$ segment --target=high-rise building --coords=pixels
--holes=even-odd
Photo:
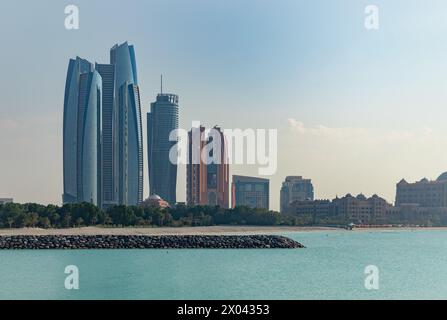
[[[143,147],[141,109],[134,48],[126,43],[115,45],[110,52],[110,64],[96,64],[95,69],[89,61],[79,58],[70,60],[65,88],[63,141],[64,171],[64,190],[63,203],[90,202],[105,207],[117,204],[136,205],[143,201]]]
[[[64,103],[63,151],[64,169],[64,190],[63,203],[89,202],[97,205],[101,203],[101,137],[102,123],[101,119],[102,111],[102,79],[91,63],[78,57],[70,60],[67,74]]]
[[[260,208],[269,209],[269,180],[262,178],[233,175],[232,184],[232,207],[241,206],[246,206],[252,208]]]
[[[188,134],[188,157],[189,159],[187,167],[187,205],[202,205],[219,206],[225,208],[229,208],[229,168],[225,137],[223,133],[219,127],[214,127],[213,131],[218,137],[210,135],[207,137],[205,128],[201,126],[200,128],[193,128]],[[218,162],[213,160],[208,163],[205,162],[202,156],[204,150],[207,145],[219,145],[221,149],[217,150],[212,149],[208,151],[211,158],[217,158]],[[213,143],[213,139],[219,139],[219,143]]]
[[[115,45],[110,51],[111,64],[115,66],[115,105],[117,109],[116,116],[115,130],[116,142],[116,157],[117,161],[116,170],[116,176],[119,182],[115,184],[119,204],[130,205],[137,205],[143,201],[143,150],[142,127],[141,108],[134,46],[129,46],[126,42],[120,45]]]
[[[150,194],[159,196],[171,204],[176,204],[177,164],[170,161],[169,155],[171,148],[175,146],[176,142],[169,139],[172,130],[178,129],[179,123],[179,117],[178,96],[173,94],[164,94],[161,92],[157,97],[155,102],[151,103],[150,113],[147,113],[147,133],[148,155],[149,178]]]
[[[286,212],[288,206],[291,202],[295,201],[314,200],[314,194],[313,187],[311,179],[303,179],[302,176],[287,176],[284,182],[283,182],[280,194],[280,207],[281,213]]]
[[[395,204],[396,206],[415,205],[422,207],[447,207],[447,171],[438,177],[436,181],[430,181],[425,178],[417,182],[410,183],[403,179],[396,185],[396,199]]]
[[[102,102],[103,106],[102,121],[102,206],[105,207],[118,204],[117,191],[117,181],[116,168],[117,164],[116,153],[117,149],[115,145],[116,140],[116,122],[115,124],[117,110],[115,107],[115,66],[111,64],[96,64],[96,69],[102,78]]]

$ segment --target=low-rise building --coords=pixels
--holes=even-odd
[[[425,178],[417,182],[410,183],[403,179],[396,185],[396,198],[395,205],[399,207],[400,206],[413,204],[422,207],[447,207],[447,171],[438,177],[435,181],[430,181]]]
[[[289,214],[307,214],[311,215],[316,219],[334,216],[343,217],[345,221],[352,222],[358,224],[379,224],[387,222],[387,214],[392,214],[396,212],[393,206],[384,199],[376,195],[368,198],[361,194],[360,194],[355,197],[350,194],[348,194],[341,198],[336,198],[331,201],[329,200],[315,200],[295,201],[290,204],[286,211]]]
[[[350,194],[348,194],[342,198],[337,198],[333,200],[334,212],[336,214],[345,216],[349,221],[361,224],[382,223],[386,222],[386,214],[388,209],[392,207],[392,205],[382,198],[377,195],[367,198],[362,193],[354,197]]]
[[[290,203],[285,213],[289,214],[304,215],[310,215],[315,218],[319,218],[328,216],[333,215],[333,208],[332,204],[330,200],[305,200],[301,201],[295,201]]]
[[[168,202],[162,199],[160,196],[156,195],[151,195],[151,196],[142,202],[141,206],[149,206],[164,209],[162,208],[166,208],[170,206]]]

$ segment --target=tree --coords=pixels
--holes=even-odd
[[[47,217],[40,217],[39,220],[38,225],[43,228],[46,229],[50,228],[51,227],[51,223],[49,218]]]
[[[50,220],[50,222],[52,226],[56,226],[59,227],[60,225],[60,220],[61,218],[59,214],[55,212],[51,214],[49,218]]]
[[[78,217],[75,222],[76,226],[79,227],[83,226],[84,224],[84,219],[82,217]]]
[[[120,206],[114,206],[110,208],[107,212],[107,213],[110,217],[112,219],[112,223],[116,225],[121,225],[125,226],[134,225],[136,221],[136,217],[131,207],[129,207],[122,205],[118,205]]]
[[[11,216],[9,216],[5,218],[6,222],[11,230],[12,227],[13,222],[14,224],[14,218]]]
[[[71,213],[68,212],[63,214],[62,219],[61,226],[65,228],[68,228],[72,226],[72,217]]]
[[[25,224],[27,227],[31,227],[34,228],[38,222],[39,220],[39,215],[37,213],[33,212],[29,213],[28,213],[25,218]]]

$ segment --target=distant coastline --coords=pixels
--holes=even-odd
[[[251,235],[280,234],[291,232],[313,232],[317,231],[326,232],[357,232],[370,231],[419,230],[447,230],[447,227],[370,227],[356,228],[352,231],[348,231],[341,228],[313,226],[308,227],[290,226],[209,226],[187,227],[126,227],[120,228],[116,227],[101,227],[96,226],[89,227],[58,229],[27,228],[13,229],[0,229],[0,236],[7,236],[28,235],[33,236],[48,235],[85,236],[108,235],[125,235],[129,236],[138,235],[158,236],[165,235],[238,235],[242,234]]]

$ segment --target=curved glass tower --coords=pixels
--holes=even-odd
[[[110,52],[110,64],[95,64],[95,68],[89,61],[79,58],[70,60],[67,74],[64,105],[63,151],[64,173],[64,184],[63,203],[91,202],[104,208],[118,204],[127,205],[137,205],[143,201],[143,150],[141,108],[134,48],[126,43],[115,45]]]
[[[141,108],[134,48],[126,42],[120,45],[116,45],[110,50],[111,64],[115,66],[116,114],[115,148],[117,151],[117,163],[116,172],[118,179],[117,187],[118,203],[128,205],[136,205],[142,202],[143,198],[143,150],[142,129]]]
[[[98,72],[94,70],[93,65],[85,59],[78,58],[70,60],[67,75],[64,104],[63,150],[64,170],[64,190],[63,203],[89,202],[97,205],[101,203],[101,135],[102,123],[101,119],[102,109],[102,79]]]

